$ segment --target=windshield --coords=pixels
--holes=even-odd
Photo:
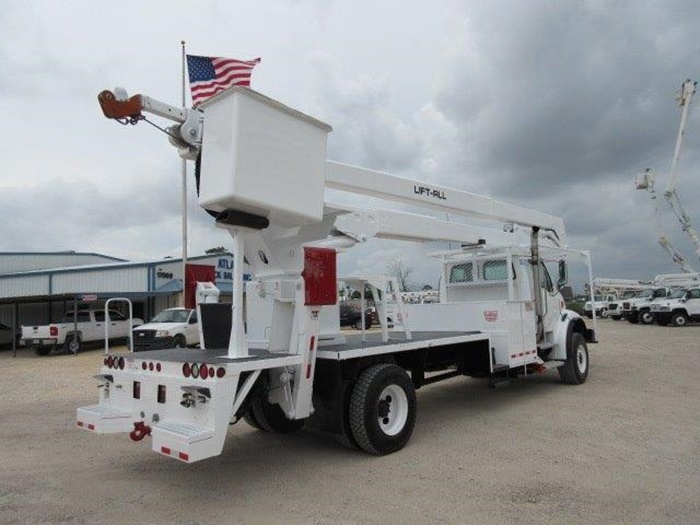
[[[682,289],[681,290],[677,290],[672,293],[669,297],[671,299],[678,299],[682,298],[686,295],[687,291],[688,290]]]
[[[641,292],[640,292],[638,296],[640,298],[651,298],[653,295],[653,290],[646,290]]]
[[[179,309],[175,309],[173,310],[165,310],[163,311],[153,318],[151,322],[158,323],[183,323],[187,321],[189,314],[189,310]]]
[[[600,295],[595,295],[594,298],[595,301],[602,301],[603,299],[604,298]]]

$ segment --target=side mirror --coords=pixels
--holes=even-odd
[[[558,264],[558,269],[559,275],[557,285],[559,288],[563,287],[568,281],[568,267],[565,260],[560,260]]]

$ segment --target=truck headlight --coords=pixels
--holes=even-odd
[[[162,337],[169,337],[170,335],[169,331],[167,330],[157,330],[155,334],[155,337],[159,338]]]

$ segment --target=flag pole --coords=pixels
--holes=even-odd
[[[182,299],[181,303],[184,308],[186,301],[186,279],[187,257],[188,253],[187,246],[188,239],[187,230],[187,169],[186,160],[182,157],[181,164],[182,194],[182,275]],[[186,93],[185,78],[186,56],[185,46],[186,42],[182,39],[181,43],[182,65],[182,98],[181,96],[183,110],[186,106]]]

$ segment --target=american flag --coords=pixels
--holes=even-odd
[[[232,86],[249,86],[253,68],[260,62],[260,58],[247,61],[218,57],[208,57],[187,55],[187,60],[193,106],[196,106],[216,94]]]

